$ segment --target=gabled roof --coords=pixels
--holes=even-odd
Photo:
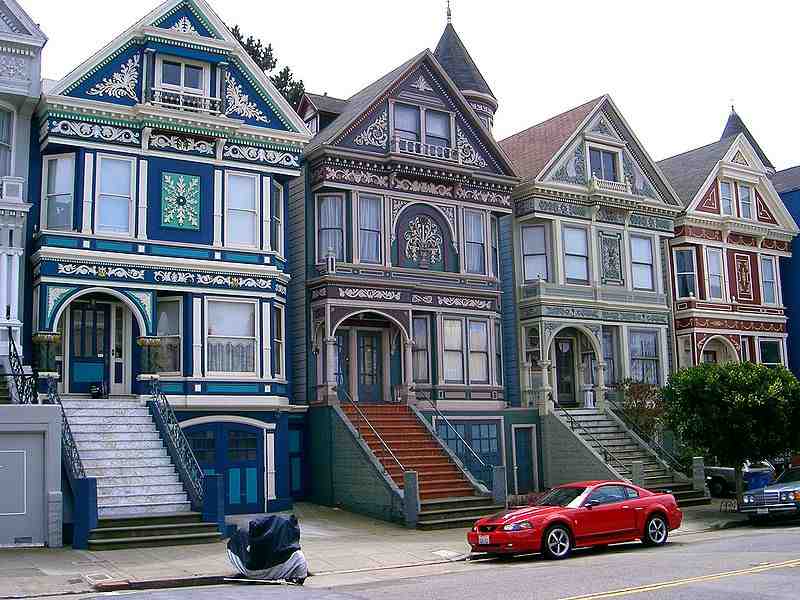
[[[524,179],[535,179],[575,132],[578,127],[586,118],[607,96],[601,96],[513,135],[499,142],[500,145],[513,161],[517,169],[518,174]]]
[[[793,191],[800,189],[800,165],[776,172],[771,178],[773,185],[778,193],[780,194]]]
[[[16,0],[0,0],[0,37],[40,47],[44,46],[48,38],[23,8],[19,4]]]
[[[320,112],[322,112],[339,115],[343,112],[348,102],[347,100],[340,99],[329,96],[326,94],[322,95],[306,92],[305,94],[309,102]]]
[[[738,136],[734,135],[708,145],[659,161],[657,164],[672,185],[683,204],[687,206],[691,203],[712,170],[725,155]]]
[[[730,137],[734,137],[740,133],[743,133],[763,164],[770,169],[775,169],[775,168],[746,126],[741,118],[731,106],[731,112],[726,123],[724,130],[720,139],[723,140]]]
[[[448,23],[433,54],[453,81],[454,81],[461,91],[473,91],[495,97],[488,84],[482,75],[451,23]]]

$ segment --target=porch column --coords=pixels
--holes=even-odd
[[[523,362],[522,384],[523,390],[523,405],[528,407],[535,406],[534,392],[533,387],[533,375],[532,371],[533,367],[532,363],[528,362]]]
[[[539,364],[542,369],[542,382],[541,389],[537,403],[540,415],[546,415],[551,413],[554,408],[554,403],[551,397],[553,390],[551,383],[551,361],[540,361]]]
[[[416,395],[414,391],[413,374],[413,340],[404,340],[404,391],[407,404],[412,405],[416,403]]]
[[[337,353],[336,340],[335,336],[331,336],[324,339],[325,347],[326,366],[325,373],[325,388],[323,393],[325,402],[329,404],[333,404],[338,403],[338,396],[336,388],[338,384],[336,377],[336,369]]]
[[[596,372],[595,398],[596,408],[603,413],[606,409],[605,391],[606,393],[605,378],[606,362],[598,362],[596,366]]]
[[[20,322],[18,305],[19,301],[19,295],[20,291],[19,287],[20,265],[20,255],[16,253],[11,255],[11,272],[10,295],[10,319]]]

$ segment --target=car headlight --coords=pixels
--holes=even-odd
[[[780,495],[780,501],[783,502],[789,502],[790,500],[790,494],[787,492],[782,492]]]
[[[743,499],[745,504],[752,503],[753,503],[753,497],[748,495],[745,495]]]
[[[503,526],[503,531],[518,531],[529,530],[533,528],[532,524],[527,521],[522,521],[524,522],[508,524]]]

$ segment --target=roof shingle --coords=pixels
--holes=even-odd
[[[774,186],[779,194],[794,191],[800,188],[800,164],[775,173],[771,179]]]
[[[734,135],[708,145],[685,152],[658,162],[658,166],[669,181],[683,204],[687,207],[694,198],[711,171],[725,155],[736,138]]]
[[[462,41],[451,24],[448,23],[440,39],[434,52],[436,58],[450,77],[462,91],[475,91],[495,97],[488,84],[474,62]]]
[[[724,130],[720,139],[722,140],[726,138],[733,137],[742,132],[759,157],[759,158],[766,167],[773,169],[775,168],[746,126],[740,116],[732,109],[725,126]]]

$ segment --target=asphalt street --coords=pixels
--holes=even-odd
[[[786,599],[796,600],[800,583],[800,525],[775,525],[689,535],[676,535],[662,548],[649,549],[637,543],[612,547],[603,551],[593,550],[578,551],[569,560],[553,562],[534,556],[502,560],[484,560],[379,571],[366,571],[313,577],[302,587],[267,585],[238,585],[124,594],[134,600],[317,600],[410,600],[518,599],[589,600],[615,598],[715,600]]]

